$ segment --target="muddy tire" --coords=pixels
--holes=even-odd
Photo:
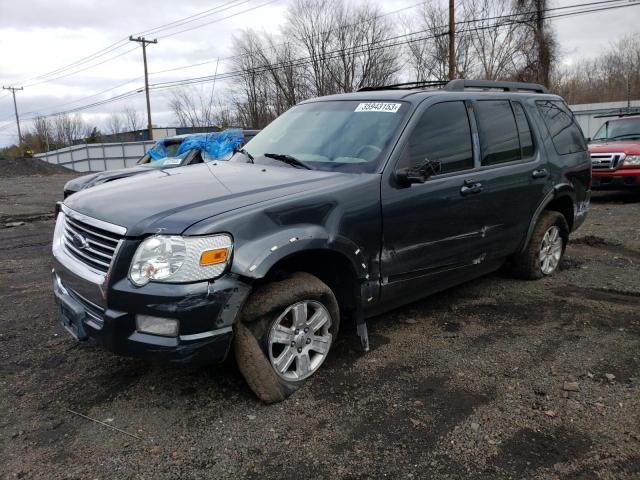
[[[339,330],[339,309],[335,296],[329,287],[313,275],[300,272],[280,281],[275,281],[258,287],[251,295],[244,307],[235,328],[234,343],[235,357],[240,370],[251,389],[264,403],[271,403],[282,401],[296,391],[308,377],[315,373],[326,358]]]
[[[553,211],[543,211],[540,215],[529,242],[525,250],[512,259],[511,270],[516,277],[529,280],[539,279],[552,274],[557,270],[568,240],[569,228],[563,215]]]

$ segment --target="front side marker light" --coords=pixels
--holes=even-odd
[[[205,266],[218,264],[226,262],[228,255],[228,248],[220,248],[216,249],[208,250],[202,252],[200,256],[200,265]]]

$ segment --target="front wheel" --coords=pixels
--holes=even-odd
[[[552,274],[557,270],[568,240],[569,230],[566,220],[562,214],[552,211],[542,211],[526,249],[513,259],[513,271],[516,276],[526,279],[538,279]]]
[[[266,403],[281,401],[297,390],[307,378],[316,373],[327,357],[337,334],[339,325],[339,311],[337,302],[331,289],[315,276],[300,272],[284,280],[265,284],[254,291],[242,311],[241,320],[237,323],[234,344],[235,355],[239,368],[248,384],[257,396]]]

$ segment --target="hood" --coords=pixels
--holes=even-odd
[[[107,182],[114,180],[144,173],[151,171],[148,167],[138,166],[123,169],[103,171],[82,176],[71,180],[65,184],[64,191],[75,192]]]
[[[179,234],[195,223],[224,212],[315,189],[353,181],[357,174],[350,174],[305,170],[290,167],[268,166],[240,163],[214,162],[168,170],[152,171],[145,175],[102,184],[70,196],[64,202],[68,207],[85,215],[127,228],[127,237],[162,231],[171,234]]]
[[[589,151],[595,153],[620,153],[633,154],[635,155],[640,154],[640,141],[621,140],[619,141],[591,142],[588,146]]]

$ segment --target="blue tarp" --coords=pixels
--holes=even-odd
[[[242,145],[244,138],[243,132],[239,129],[229,129],[221,132],[215,132],[203,134],[194,134],[184,138],[181,143],[175,155],[177,157],[186,152],[193,149],[198,149],[207,154],[210,158],[215,159],[223,158],[231,153],[237,148]],[[158,141],[148,152],[153,160],[160,160],[166,158],[168,154],[164,141],[171,139],[171,136]]]

